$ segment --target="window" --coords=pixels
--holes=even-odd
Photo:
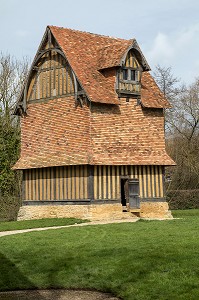
[[[129,70],[130,72],[130,79],[131,81],[135,81],[136,79],[136,71],[134,70]]]
[[[137,78],[137,74],[136,70],[129,68],[125,68],[122,70],[123,74],[123,78],[121,78],[125,81],[135,81],[139,80]]]
[[[120,97],[125,96],[123,95],[130,97],[136,97],[140,96],[141,92],[141,79],[143,68],[140,62],[141,60],[138,61],[138,59],[135,55],[137,52],[132,49],[127,53],[125,60],[124,62],[123,60],[120,68],[118,68],[116,90],[119,96]]]
[[[128,80],[128,69],[123,69],[123,80]]]

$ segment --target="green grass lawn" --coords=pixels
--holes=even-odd
[[[172,213],[173,217],[176,218],[180,218],[195,217],[199,217],[199,209],[188,209],[186,210],[173,210]]]
[[[0,222],[0,232],[3,231],[17,230],[26,229],[36,228],[45,227],[62,226],[71,225],[77,223],[88,222],[88,220],[84,220],[72,218],[50,218],[48,219],[44,219],[21,221],[20,221]]]
[[[48,288],[86,288],[109,292],[123,299],[141,300],[156,299],[174,300],[179,299],[187,300],[192,299],[199,299],[199,211],[195,210],[180,212],[174,212],[174,216],[181,219],[162,221],[139,221],[135,223],[124,223],[68,228],[0,237],[0,290]]]

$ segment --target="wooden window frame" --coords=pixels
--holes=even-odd
[[[122,76],[123,78],[119,80],[120,82],[129,83],[137,84],[141,81],[138,80],[138,72],[140,72],[142,71],[138,68],[126,67],[122,67],[120,71],[122,74]],[[131,78],[131,72],[134,71],[135,78],[133,81]],[[127,79],[124,79],[124,71],[127,71]]]
[[[141,91],[141,82],[142,72],[143,70],[141,66],[140,67],[136,67],[122,66],[117,70],[117,76],[116,91],[118,95],[119,98],[122,97],[126,96],[134,98],[140,97]],[[131,77],[130,72],[133,71],[135,72],[135,80],[131,80]],[[128,79],[123,79],[124,74],[124,70],[127,70],[127,73]],[[135,90],[131,87],[133,86],[139,86]]]

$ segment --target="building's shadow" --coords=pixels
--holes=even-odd
[[[33,283],[23,275],[13,262],[10,261],[4,254],[0,253],[0,291],[4,290],[0,294],[0,300],[19,300],[17,299],[26,300],[31,300],[35,299],[42,300],[47,299],[47,298],[40,295],[39,291],[35,290],[35,287]],[[9,292],[4,292],[6,291],[11,291],[14,289],[21,290],[26,289],[30,288],[34,291],[31,296],[30,293],[23,291]]]

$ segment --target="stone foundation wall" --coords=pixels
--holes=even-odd
[[[18,220],[26,220],[48,218],[67,218],[71,217],[92,220],[122,219],[126,219],[134,217],[148,218],[157,219],[165,219],[172,218],[171,212],[168,210],[168,206],[167,202],[141,202],[140,212],[137,209],[134,215],[133,210],[130,212],[122,212],[122,207],[120,203],[108,204],[101,204],[79,205],[26,205],[21,207],[18,214]]]
[[[80,205],[27,205],[20,207],[17,220],[29,220],[33,219],[52,218],[67,218],[71,217],[92,220],[115,219],[120,219],[125,218],[130,216],[123,213],[121,204],[118,203],[114,204],[102,204]]]
[[[141,202],[140,207],[140,213],[139,213],[141,218],[160,219],[172,219],[171,211],[169,211],[169,207],[167,202]]]

